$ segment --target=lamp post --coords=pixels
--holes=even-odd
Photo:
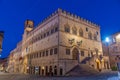
[[[105,41],[107,44],[107,52],[109,56],[109,45],[110,39],[107,37],[105,40]]]
[[[110,58],[109,47],[110,40],[107,36],[105,40],[106,44],[107,43],[106,47],[107,45],[107,54],[109,58],[109,64],[110,64]],[[110,69],[110,65],[107,65],[109,66],[108,69],[109,67]]]

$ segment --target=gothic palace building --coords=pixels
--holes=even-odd
[[[109,68],[108,59],[104,59],[102,48],[100,33],[100,27],[97,25],[89,21],[84,19],[65,11],[59,9],[53,13],[48,17],[41,23],[35,28],[34,27],[34,22],[30,20],[26,20],[25,22],[25,26],[24,31],[23,38],[21,42],[21,56],[14,56],[18,58],[19,60],[19,65],[21,66],[18,66],[20,70],[22,73],[35,74],[44,75],[42,76],[51,75],[56,75],[60,76],[64,75],[72,69],[77,65],[84,64],[93,68],[96,70],[102,70],[107,69]]]

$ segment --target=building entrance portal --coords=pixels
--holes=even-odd
[[[77,48],[74,48],[72,52],[72,56],[74,60],[79,60],[79,52]]]

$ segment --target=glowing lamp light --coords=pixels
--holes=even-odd
[[[118,39],[120,39],[120,34],[119,34],[115,37]]]
[[[105,41],[108,42],[110,41],[108,37],[107,37]]]

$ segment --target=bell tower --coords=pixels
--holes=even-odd
[[[26,20],[25,22],[24,31],[28,33],[29,32],[33,30],[34,28],[34,22],[31,20]]]

